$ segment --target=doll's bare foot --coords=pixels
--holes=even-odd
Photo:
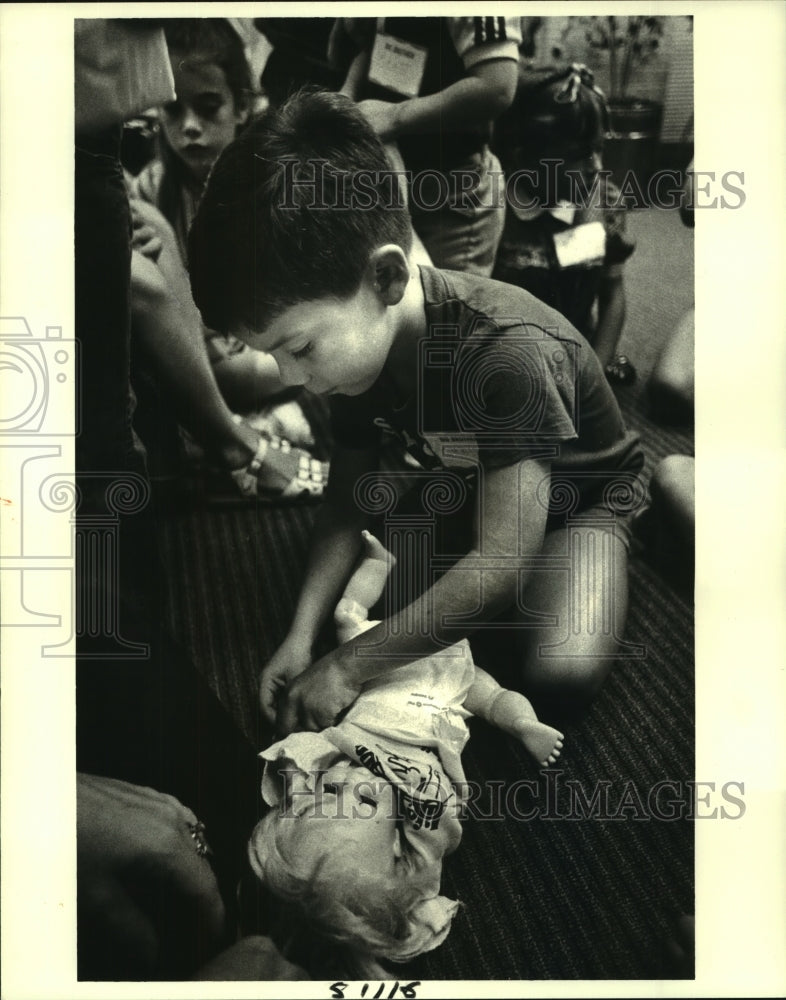
[[[511,690],[503,690],[493,701],[488,717],[490,722],[521,741],[537,762],[544,766],[554,764],[559,756],[563,745],[563,734],[539,721],[528,699],[521,694]]]
[[[350,600],[367,609],[372,607],[381,596],[391,570],[395,564],[395,558],[369,531],[363,531],[363,551],[361,559],[346,587],[342,598]]]
[[[334,617],[338,641],[342,644],[349,641],[361,632],[367,627],[368,615],[368,609],[348,597],[342,597],[335,608]]]

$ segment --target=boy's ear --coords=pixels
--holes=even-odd
[[[398,304],[404,296],[410,277],[410,271],[406,255],[399,245],[389,244],[378,248],[370,255],[368,269],[368,276],[372,286],[386,306],[390,306]]]

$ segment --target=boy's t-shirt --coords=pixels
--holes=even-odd
[[[551,515],[575,512],[600,502],[612,507],[629,502],[644,460],[637,434],[625,428],[620,409],[592,347],[566,319],[522,289],[473,275],[421,267],[428,334],[412,347],[412,363],[416,368],[415,391],[408,399],[399,399],[386,370],[372,387],[358,397],[331,397],[332,426],[336,443],[347,448],[380,445],[383,431],[394,434],[422,470],[445,469],[465,476],[480,466],[489,469],[507,466],[528,458],[541,458],[551,462],[551,487],[546,501]]]

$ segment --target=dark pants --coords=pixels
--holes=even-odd
[[[76,333],[80,348],[79,432],[76,441],[76,472],[144,472],[144,462],[132,430],[132,408],[129,376],[130,356],[130,301],[131,221],[129,204],[119,157],[122,128],[118,126],[89,137],[77,137],[75,152],[75,311]]]
[[[81,431],[76,440],[77,483],[81,495],[76,517],[77,545],[76,741],[78,770],[143,785],[175,796],[204,822],[221,888],[230,907],[245,858],[245,846],[260,802],[258,765],[254,749],[240,734],[202,678],[164,627],[160,583],[163,572],[157,551],[154,515],[149,503],[129,504],[122,488],[130,481],[146,491],[146,462],[132,427],[133,399],[130,381],[130,210],[119,159],[120,127],[87,138],[77,137],[75,160],[75,314],[81,359],[80,388]],[[89,977],[88,947],[80,940],[80,976]],[[148,647],[148,656],[136,656],[143,644]]]

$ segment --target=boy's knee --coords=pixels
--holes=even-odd
[[[540,701],[556,705],[565,710],[580,711],[589,706],[599,693],[612,667],[613,660],[609,657],[567,656],[538,657],[534,664],[527,664],[525,671],[525,690],[536,703]]]
[[[654,503],[665,503],[671,506],[684,506],[689,503],[692,505],[694,486],[695,461],[693,457],[682,455],[672,455],[663,459],[655,468],[650,483],[650,491]]]

